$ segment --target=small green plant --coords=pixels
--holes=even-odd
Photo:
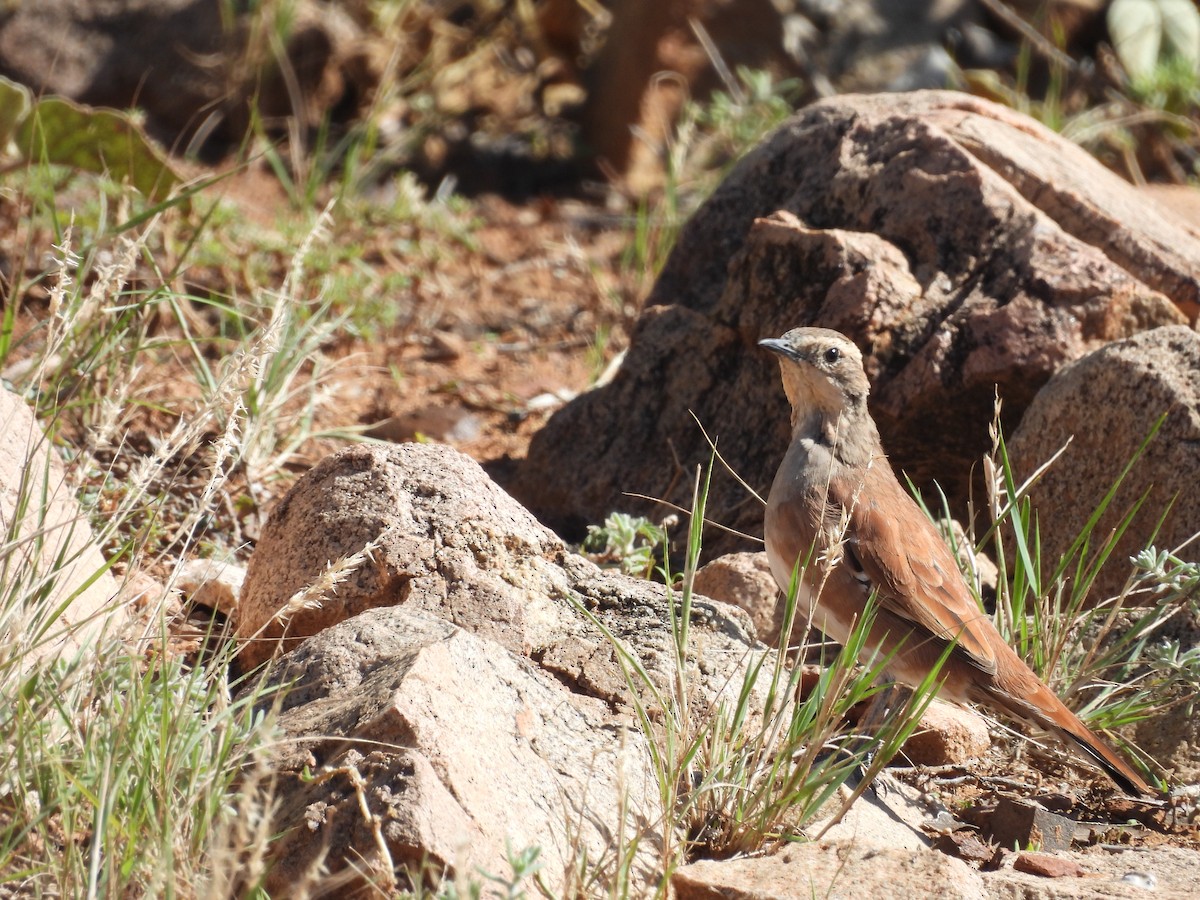
[[[540,848],[535,846],[529,847],[522,851],[516,852],[506,844],[506,855],[512,872],[506,876],[501,876],[484,873],[485,879],[500,887],[502,892],[497,895],[505,900],[520,900],[528,895],[523,885],[527,880],[533,878],[542,867],[543,863],[540,859]]]
[[[1192,716],[1195,712],[1197,699],[1200,695],[1200,647],[1193,647],[1183,651],[1178,640],[1170,640],[1152,646],[1147,649],[1146,661],[1154,674],[1148,680],[1154,689],[1166,691],[1166,695],[1179,698],[1185,715]]]
[[[1200,96],[1200,13],[1189,0],[1113,0],[1107,11],[1106,21],[1114,50],[1130,80],[1131,91],[1136,98],[1156,108],[1177,111],[1195,105]]]
[[[582,551],[601,566],[620,568],[623,573],[648,578],[653,573],[659,548],[666,545],[666,524],[656,525],[644,517],[615,512],[608,516],[602,526],[589,525],[587,535],[582,545]]]
[[[1130,90],[1136,100],[1147,107],[1170,115],[1189,116],[1200,104],[1200,72],[1192,62],[1176,57],[1172,57],[1155,66],[1147,76],[1131,83]],[[1187,130],[1181,129],[1185,136]]]
[[[1082,656],[1077,668],[1093,672],[1084,714],[1091,712],[1104,727],[1119,727],[1182,705],[1190,716],[1200,689],[1200,648],[1182,649],[1179,640],[1161,637],[1162,626],[1177,615],[1195,615],[1200,604],[1200,564],[1182,561],[1171,552],[1149,547],[1131,559],[1132,573],[1112,607],[1123,613],[1085,631],[1075,656]]]
[[[769,71],[738,67],[735,78],[728,79],[726,91],[716,91],[706,104],[690,104],[683,113],[681,131],[694,128],[693,140],[682,157],[676,157],[676,171],[682,174],[712,171],[721,178],[738,159],[794,112],[794,100],[800,93],[801,83],[794,79],[777,80]]]

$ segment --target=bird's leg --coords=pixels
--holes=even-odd
[[[880,691],[873,696],[868,702],[867,708],[858,722],[858,730],[865,735],[871,735],[881,727],[890,715],[902,708],[908,703],[913,693],[912,688],[894,681],[887,681]]]
[[[860,736],[859,746],[870,748],[875,741],[877,735],[889,718],[896,714],[908,704],[913,694],[912,688],[893,681],[887,681],[885,686],[868,701],[866,709],[858,721],[856,729]],[[866,749],[863,755],[864,760],[857,778],[861,779],[871,767],[875,751],[870,749]],[[871,789],[876,790],[873,783]]]

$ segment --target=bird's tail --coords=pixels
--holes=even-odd
[[[999,706],[1014,717],[1047,731],[1067,745],[1077,755],[1096,764],[1124,791],[1132,796],[1149,797],[1157,794],[1126,759],[1104,739],[1091,730],[1046,686],[1039,682],[1031,691],[1028,684],[1018,697],[1017,692],[1003,692],[991,695],[988,702]]]

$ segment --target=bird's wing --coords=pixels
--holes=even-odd
[[[861,575],[877,592],[878,602],[890,612],[947,641],[957,641],[957,648],[977,669],[994,674],[997,663],[993,642],[998,636],[990,620],[979,610],[946,543],[912,498],[900,486],[885,459],[879,458],[870,468],[861,486],[848,479],[835,477],[829,483],[828,501],[847,510],[849,524],[846,530],[847,564],[861,568]]]

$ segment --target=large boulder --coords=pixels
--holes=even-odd
[[[658,838],[653,826],[662,820],[644,739],[636,727],[622,728],[605,701],[577,692],[497,644],[433,617],[393,607],[369,611],[320,633],[284,659],[272,680],[289,686],[280,723],[293,748],[275,821],[279,832],[267,887],[273,896],[298,896],[326,869],[339,879],[374,880],[381,885],[405,868],[414,878],[473,873],[508,874],[508,854],[538,848],[548,883],[563,888],[572,869],[585,859],[601,860],[613,853],[612,838],[624,826],[641,844],[631,881],[642,886],[652,880]],[[323,773],[316,781],[300,775],[305,763]]]
[[[616,834],[639,841],[633,881],[652,879],[662,817],[633,698],[639,692],[655,718],[663,713],[658,699],[680,684],[665,587],[602,570],[574,553],[486,477],[479,465],[446,446],[409,444],[348,447],[304,475],[273,513],[252,556],[236,621],[245,643],[242,661],[261,662],[280,649],[292,648],[269,667],[268,683],[287,687],[280,722],[289,739],[278,761],[286,798],[276,815],[271,894],[300,894],[323,871],[347,880],[385,885],[397,869],[505,874],[508,854],[539,846],[547,883],[565,891],[576,862],[611,859]],[[692,611],[685,679],[696,716],[708,715],[722,698],[735,701],[746,668],[768,651],[753,641],[744,612],[697,596]],[[373,544],[352,576],[332,589],[322,580],[332,562],[359,552]],[[610,635],[635,655],[654,686],[627,677]],[[321,603],[296,604],[285,624],[274,614],[315,583]],[[305,769],[322,772],[316,780],[304,777]]]
[[[1162,426],[1128,476],[1096,528],[1093,546],[1115,526],[1134,502],[1146,494],[1146,499],[1095,582],[1093,601],[1116,595],[1131,572],[1130,559],[1144,547],[1161,519],[1155,543],[1159,549],[1177,550],[1184,561],[1200,561],[1200,546],[1190,539],[1200,531],[1200,499],[1194,487],[1200,482],[1200,460],[1195,452],[1200,443],[1200,335],[1184,325],[1151,330],[1108,345],[1063,368],[1037,395],[1007,445],[1017,475],[1023,482],[1065,445],[1065,451],[1035,484],[1030,495],[1038,512],[1043,560],[1052,565],[1067,550],[1112,485],[1149,436],[1159,418],[1165,416]]]
[[[1182,323],[1200,312],[1200,240],[1077,147],[1024,116],[982,100],[945,91],[899,95],[838,97],[806,108],[746,157],[686,226],[637,323],[625,361],[613,381],[570,402],[535,436],[509,487],[541,519],[567,535],[615,510],[652,511],[654,505],[630,499],[629,492],[690,505],[691,470],[712,458],[702,425],[730,467],[764,496],[788,441],[788,413],[775,362],[756,347],[757,340],[803,324],[842,329],[863,348],[873,388],[871,407],[894,465],[926,488],[936,479],[958,513],[965,508],[972,468],[986,449],[996,391],[1003,397],[1008,424],[1014,426],[1041,386],[1063,365],[1106,343],[1161,325]],[[762,508],[736,480],[718,471],[709,494],[708,517],[742,532],[761,535]],[[708,546],[720,552],[749,546],[728,532],[712,533]]]

